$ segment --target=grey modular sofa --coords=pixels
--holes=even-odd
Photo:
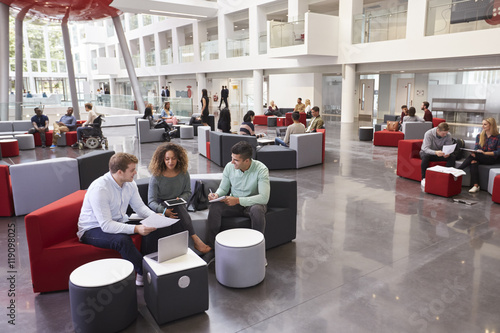
[[[253,157],[255,158],[255,151],[257,144],[257,140],[255,136],[231,134],[229,133],[215,132],[211,131],[209,135],[210,139],[210,160],[216,164],[220,166],[224,166],[231,161],[231,147],[235,144],[241,141],[247,141],[252,145],[254,149],[254,153]]]

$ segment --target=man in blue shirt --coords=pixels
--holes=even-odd
[[[52,144],[50,148],[53,149],[57,147],[57,142],[63,132],[74,131],[76,128],[76,119],[73,115],[73,107],[68,107],[66,115],[62,116],[59,121],[54,122],[53,127],[53,135]]]
[[[37,106],[34,110],[36,114],[36,115],[31,118],[31,123],[32,121],[33,127],[28,132],[28,133],[33,134],[37,132],[41,135],[40,136],[42,143],[42,148],[46,148],[46,139],[45,132],[48,131],[49,125],[49,118],[45,115],[43,115],[43,111],[38,107]]]
[[[214,203],[210,206],[207,222],[208,226],[207,243],[213,249],[215,244],[215,237],[220,230],[222,217],[229,216],[243,216],[250,217],[252,230],[253,229],[264,233],[266,222],[265,215],[267,211],[267,204],[269,200],[270,192],[269,170],[262,162],[252,159],[253,148],[247,141],[240,141],[231,148],[232,156],[232,161],[225,166],[221,182],[216,192],[208,195],[208,200],[214,200],[223,196],[227,196],[223,200]],[[209,264],[214,257],[214,252],[213,250],[204,255],[204,260]]]

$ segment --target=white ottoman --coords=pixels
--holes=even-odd
[[[0,140],[7,139],[12,139],[15,137],[12,135],[0,135]]]
[[[18,141],[19,147],[20,150],[24,150],[35,149],[35,147],[34,136],[31,134],[16,134],[15,137]]]
[[[137,318],[137,299],[134,268],[132,263],[123,259],[114,258],[97,260],[80,266],[71,273],[69,280],[69,290],[70,302],[73,325],[76,332],[114,332],[121,331],[132,323]]]
[[[500,168],[493,168],[489,170],[488,187],[488,193],[491,194],[493,193],[493,188],[495,176],[500,174]]]
[[[216,236],[215,247],[215,255],[216,277],[219,283],[228,287],[239,288],[244,288],[253,286],[260,283],[265,278],[265,244],[264,235],[260,232],[252,229],[244,228],[237,228],[228,230],[221,232]]]
[[[179,129],[180,129],[180,138],[183,139],[193,139],[194,137],[194,130],[193,126],[185,125],[181,125]]]

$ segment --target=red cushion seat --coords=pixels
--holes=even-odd
[[[376,146],[386,146],[397,147],[399,141],[404,139],[404,133],[400,131],[395,131],[381,130],[383,131],[378,131],[374,133],[373,144]]]
[[[253,121],[254,125],[266,125],[267,127],[267,120],[268,116],[264,115],[256,115]]]
[[[19,156],[19,145],[17,139],[2,139],[4,140],[0,140],[0,145],[3,158],[4,157],[10,157]]]
[[[419,139],[420,140],[400,140],[398,144],[397,171],[397,175],[402,177],[411,179],[421,181],[421,159],[419,154],[423,140]],[[446,166],[446,162],[430,162],[429,167],[433,166],[438,165]]]
[[[445,197],[450,197],[461,193],[462,181],[462,176],[456,177],[450,174],[428,170],[426,171],[425,192],[428,193],[433,194]]]

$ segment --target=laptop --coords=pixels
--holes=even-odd
[[[181,256],[187,253],[188,245],[188,231],[184,231],[179,233],[162,238],[158,240],[158,255],[151,258],[159,263]]]

